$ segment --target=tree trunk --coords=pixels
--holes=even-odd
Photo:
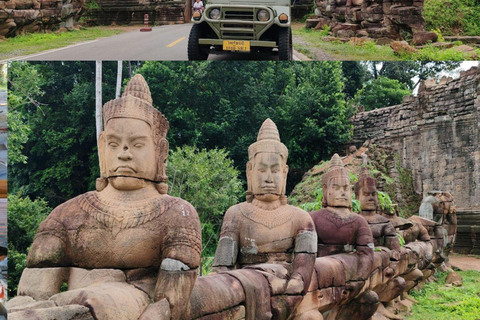
[[[120,97],[121,89],[122,78],[123,62],[120,60],[119,62],[118,60],[117,77],[116,89],[116,93],[115,97],[118,98]]]

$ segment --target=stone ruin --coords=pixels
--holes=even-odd
[[[158,0],[154,1],[136,0],[97,0],[98,8],[94,8],[88,9],[85,13],[85,23],[89,25],[132,24],[144,24],[144,14],[149,14],[149,25],[155,25],[176,24],[190,21],[190,10],[188,5],[188,1],[170,0]]]
[[[149,89],[142,76],[136,75],[129,83],[122,97],[106,103],[104,107],[105,129],[98,138],[101,175],[96,184],[97,190],[83,194],[55,208],[39,228],[27,258],[27,267],[22,274],[17,296],[9,302],[9,319],[100,319],[105,320],[206,319],[344,319],[348,316],[358,319],[396,319],[395,306],[408,304],[407,300],[399,300],[421,281],[426,281],[445,259],[444,250],[449,244],[444,235],[448,234],[441,223],[421,218],[409,221],[392,214],[382,217],[377,209],[376,181],[364,173],[355,188],[362,202],[362,214],[351,212],[351,185],[342,160],[336,153],[321,180],[324,191],[323,209],[309,213],[288,204],[285,194],[288,152],[274,123],[268,118],[262,125],[257,140],[248,149],[246,201],[231,207],[226,211],[211,275],[197,277],[201,248],[200,221],[194,208],[187,201],[167,195],[165,168],[168,152],[167,132],[168,123],[164,116],[153,107]],[[402,248],[394,232],[402,231],[409,243]],[[61,292],[62,283],[68,283],[68,290]]]
[[[474,67],[469,70],[461,72],[458,78],[443,77],[439,80],[431,79],[421,82],[417,96],[405,96],[401,104],[364,112],[359,112],[351,119],[354,129],[352,143],[360,147],[367,139],[382,148],[391,150],[391,153],[398,153],[401,166],[412,171],[414,193],[427,196],[433,190],[448,190],[457,203],[458,233],[455,243],[455,251],[459,253],[480,253],[480,131],[478,125],[480,121],[480,68]]]
[[[316,1],[315,18],[307,20],[307,27],[323,28],[326,24],[334,35],[342,38],[361,37],[367,37],[376,39],[385,43],[391,42],[393,40],[412,40],[413,44],[420,45],[425,44],[429,41],[437,41],[437,35],[432,32],[425,32],[425,22],[422,16],[423,4],[423,0],[322,0]]]
[[[157,25],[165,24],[183,23],[190,20],[190,13],[184,1],[151,1],[134,0],[122,1],[100,0],[94,3],[99,7],[86,9],[84,0],[0,0],[0,40],[28,33],[60,31],[69,31],[79,27],[79,19],[83,16],[86,24],[93,25],[128,24],[144,24],[144,14],[149,13],[149,23]]]
[[[84,10],[83,8],[84,0],[0,0],[0,39],[36,32],[50,32],[58,30],[71,30],[75,28]]]

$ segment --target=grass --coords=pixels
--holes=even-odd
[[[58,48],[89,40],[93,40],[99,38],[111,36],[122,33],[128,30],[127,28],[117,27],[91,27],[79,30],[60,33],[42,33],[30,34],[7,39],[6,41],[0,42],[0,60],[4,60],[18,56],[33,54],[39,52]]]
[[[405,319],[412,320],[434,320],[438,319],[461,320],[478,320],[480,317],[480,272],[471,270],[467,271],[461,271],[457,272],[463,277],[463,287],[444,286],[447,273],[441,273],[437,275],[438,281],[426,284],[423,288],[411,294],[418,301],[412,306],[411,315]]]
[[[415,53],[396,55],[389,45],[377,45],[372,41],[368,41],[361,45],[356,45],[349,42],[333,41],[326,41],[322,39],[325,35],[325,30],[316,30],[304,28],[302,24],[292,24],[292,31],[294,35],[301,37],[303,41],[307,43],[302,45],[295,45],[295,48],[301,52],[305,51],[306,47],[317,48],[329,54],[339,60],[373,60],[377,61],[392,60],[413,60],[436,61],[457,61],[472,60],[471,55],[455,50],[454,48],[444,49],[432,46],[427,46]],[[480,49],[476,49],[477,56],[480,56]],[[306,54],[314,59],[313,54]]]

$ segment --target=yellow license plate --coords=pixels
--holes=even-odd
[[[250,41],[232,40],[224,40],[223,43],[223,50],[232,51],[245,51],[249,52],[250,50]]]

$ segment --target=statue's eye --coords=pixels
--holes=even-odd
[[[108,145],[113,148],[115,148],[119,146],[118,143],[114,142],[109,142],[109,144]]]
[[[137,143],[133,146],[139,148],[140,148],[146,145],[143,143]]]

